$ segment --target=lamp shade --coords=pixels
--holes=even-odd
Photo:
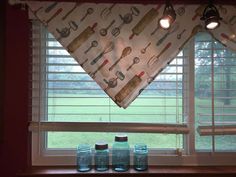
[[[222,18],[220,16],[218,11],[214,5],[210,4],[205,8],[202,18],[201,16],[201,20],[204,20],[205,22],[205,28],[211,30],[217,28],[220,24],[220,20],[222,20]]]
[[[176,15],[175,11],[173,7],[170,3],[167,3],[164,10],[163,15],[161,19],[159,21],[160,26],[164,29],[166,29],[170,28],[171,24],[175,21],[176,17]]]

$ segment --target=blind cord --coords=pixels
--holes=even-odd
[[[213,38],[211,38],[211,50],[212,48],[211,53],[211,92],[212,100],[211,98],[212,107],[211,105],[212,117],[212,129],[213,133],[212,138],[212,151],[214,154],[215,150],[215,135],[214,137],[215,129],[215,113],[214,106],[215,108],[214,99],[215,101],[214,94],[214,81],[215,83],[214,78],[214,46],[213,42],[214,44]]]

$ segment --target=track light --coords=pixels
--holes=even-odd
[[[209,3],[204,10],[203,15],[200,19],[205,21],[205,28],[211,30],[216,28],[220,26],[220,22],[219,21],[223,19],[221,18],[217,9],[212,3],[210,0]]]
[[[166,29],[170,28],[171,24],[175,21],[176,17],[176,14],[174,9],[169,0],[167,0],[166,3],[162,18],[159,21],[160,26],[164,29]]]

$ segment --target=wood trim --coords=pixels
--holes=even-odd
[[[147,4],[163,4],[167,1],[165,0],[80,0],[78,1],[80,2],[98,3],[130,3]],[[206,4],[210,1],[208,0],[176,0],[172,0],[171,3],[176,4]],[[223,0],[225,1],[219,0],[214,0],[213,4],[227,4],[236,5],[236,1],[228,0]],[[54,1],[63,2],[63,1],[74,2],[79,0],[54,0]],[[53,0],[41,0],[43,1],[51,1]],[[33,1],[38,1],[36,0],[30,0]],[[26,0],[21,0],[24,1]]]
[[[71,177],[80,176],[93,177],[97,176],[102,177],[111,176],[115,177],[117,176],[121,177],[132,176],[136,176],[140,177],[145,176],[158,177],[156,176],[167,177],[172,177],[170,176],[179,177],[189,177],[191,174],[191,177],[201,177],[205,176],[210,177],[235,177],[236,173],[236,167],[201,167],[175,167],[171,166],[163,167],[153,167],[155,166],[149,167],[149,169],[150,170],[141,172],[135,171],[132,167],[129,171],[120,173],[119,172],[115,172],[110,169],[108,170],[110,171],[102,172],[98,172],[94,170],[92,170],[88,172],[83,173],[79,172],[76,171],[75,167],[32,167],[32,169],[26,171],[18,174],[17,176],[22,177],[31,177],[38,176],[36,177],[44,176],[42,177],[62,176]]]

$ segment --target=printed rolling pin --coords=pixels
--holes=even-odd
[[[131,92],[138,87],[138,86],[142,81],[141,77],[146,73],[143,70],[140,74],[136,75],[121,89],[115,96],[115,101],[117,102],[121,102],[129,95],[130,95]]]
[[[221,37],[223,37],[225,39],[234,43],[236,43],[236,39],[235,41],[234,39],[229,37],[227,34],[223,33],[221,33]],[[234,35],[234,37],[235,37],[235,36]]]
[[[97,23],[94,23],[92,27],[89,26],[82,32],[69,44],[67,48],[69,53],[72,53],[77,49],[86,41],[90,38],[91,35],[95,33],[94,29],[97,25]]]
[[[158,15],[159,13],[158,14],[158,9],[160,9],[161,5],[159,4],[156,8],[156,9],[153,8],[148,11],[136,25],[132,30],[132,33],[130,37],[129,36],[130,41],[134,36],[134,35],[138,35],[144,30],[146,26],[152,22]]]

